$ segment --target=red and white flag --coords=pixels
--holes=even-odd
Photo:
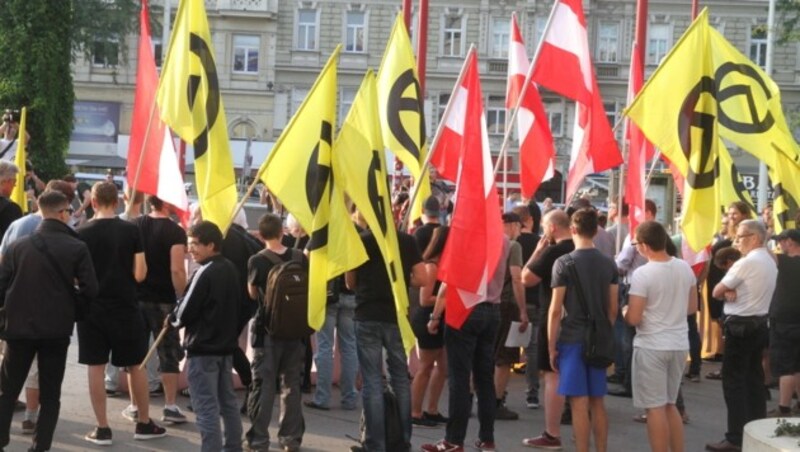
[[[686,261],[691,267],[696,277],[699,277],[711,256],[711,244],[696,253],[687,242],[685,235],[681,235],[681,255],[684,261]]]
[[[460,328],[475,305],[486,300],[488,284],[498,265],[503,249],[503,227],[499,207],[499,201],[495,185],[479,76],[476,52],[472,49],[467,57],[460,85],[450,100],[451,106],[446,116],[442,118],[442,135],[432,152],[431,163],[443,174],[446,162],[458,161],[454,210],[448,239],[439,262],[438,278],[447,284],[446,322],[451,327]]]
[[[582,6],[582,0],[557,0],[554,5],[552,20],[543,39],[540,52],[534,68],[532,78],[535,82],[568,98],[576,101],[576,114],[569,172],[567,179],[567,199],[571,199],[579,187],[585,176],[612,168],[621,164],[623,159],[605,113],[604,107],[593,69],[589,49],[586,23]]]
[[[629,218],[630,224],[629,231],[632,239],[637,225],[645,221],[645,213],[646,183],[645,179],[646,169],[646,162],[653,158],[654,148],[634,122],[627,118],[627,137],[629,141],[628,174],[625,191],[630,214]],[[638,43],[634,43],[632,52],[628,92],[628,105],[633,100],[643,85],[643,66],[638,49]]]
[[[129,186],[138,191],[156,196],[180,210],[182,214],[188,215],[189,210],[183,177],[180,170],[173,140],[169,129],[161,120],[158,108],[154,108],[158,83],[158,78],[151,43],[147,2],[143,0],[140,15],[140,30],[136,86],[126,172]]]
[[[519,110],[517,114],[517,133],[519,140],[520,176],[523,196],[532,197],[542,182],[553,177],[555,153],[552,134],[549,126],[549,122],[536,85],[531,82],[525,91],[523,98],[519,101],[530,66],[524,42],[517,23],[516,14],[512,14],[509,45],[509,54],[506,108],[510,111],[519,104]]]

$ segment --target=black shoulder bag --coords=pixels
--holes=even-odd
[[[78,291],[74,284],[64,273],[62,269],[50,252],[43,238],[38,234],[35,233],[30,237],[33,244],[48,260],[50,264],[65,284],[69,293],[71,294],[75,304],[75,320],[80,321],[84,320],[87,307],[82,295],[78,293]]]
[[[588,325],[584,340],[584,359],[587,364],[593,367],[602,368],[607,368],[614,362],[615,354],[615,344],[613,328],[608,319],[601,315],[597,316],[592,311],[586,300],[577,270],[575,262],[571,255],[567,254],[565,260],[568,271],[574,282],[580,304],[586,315],[588,320]]]

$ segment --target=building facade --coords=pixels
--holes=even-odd
[[[367,68],[378,69],[393,22],[401,10],[401,0],[206,0],[219,78],[237,165],[242,165],[240,141],[250,138],[259,146],[253,164],[257,167],[303,100],[331,52],[341,42],[343,46],[339,64],[338,122],[344,118]],[[425,90],[426,131],[433,136],[470,44],[474,44],[478,51],[488,125],[493,152],[499,151],[509,113],[504,108],[510,16],[516,10],[530,58],[546,25],[553,1],[547,0],[432,0],[430,5]],[[635,26],[636,0],[584,0],[591,51],[609,122],[616,125],[626,104],[628,77]],[[137,61],[133,57],[125,64],[110,64],[107,55],[94,55],[93,60],[80,60],[75,63],[75,88],[77,101],[102,101],[120,103],[119,132],[123,136],[129,132]],[[766,62],[766,36],[767,0],[703,0],[701,5],[710,9],[710,22],[746,55],[763,67]],[[650,0],[649,7],[646,58],[646,74],[650,75],[691,22],[691,0]],[[800,109],[800,44],[775,45],[773,78],[781,86],[786,117],[791,123]],[[574,104],[544,90],[542,94],[558,152],[557,170],[567,172],[574,116]],[[757,173],[757,160],[731,146],[731,152],[743,173]],[[177,0],[153,0],[162,21],[175,14]],[[512,172],[517,168],[516,142],[512,144],[508,163]],[[415,8],[411,29],[412,41],[416,47],[419,27]],[[135,57],[136,35],[124,38]],[[155,39],[163,55],[168,33]],[[171,12],[163,13],[165,2]]]

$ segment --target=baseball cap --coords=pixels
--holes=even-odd
[[[425,201],[423,205],[423,211],[426,216],[439,216],[440,212],[440,204],[438,199],[434,196],[429,196]]]
[[[792,228],[794,229],[787,229],[782,232],[777,236],[777,240],[779,241],[788,239],[800,244],[800,229]]]

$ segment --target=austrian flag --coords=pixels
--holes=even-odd
[[[475,305],[486,300],[488,283],[498,265],[503,249],[503,228],[499,208],[499,201],[495,185],[477,63],[476,53],[473,48],[468,55],[460,78],[461,82],[451,99],[447,115],[442,120],[441,137],[432,152],[431,163],[443,174],[451,174],[455,170],[457,183],[456,198],[449,236],[439,263],[438,279],[447,284],[446,324],[459,329]]]
[[[553,177],[554,173],[555,150],[547,116],[536,85],[529,81],[526,90],[525,85],[530,67],[524,43],[514,13],[511,20],[511,30],[509,44],[508,83],[507,84],[506,109],[511,110],[519,105],[517,116],[517,134],[519,138],[520,176],[523,196],[532,198],[542,182]]]

